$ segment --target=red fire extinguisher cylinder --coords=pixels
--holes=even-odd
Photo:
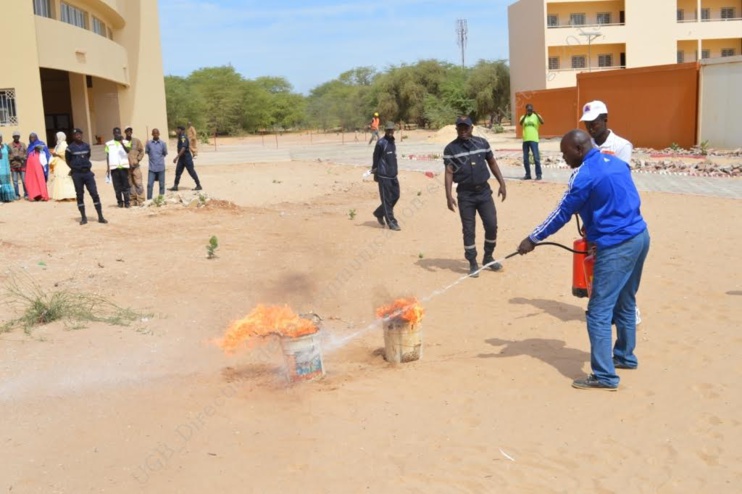
[[[580,298],[589,297],[588,282],[588,278],[586,272],[586,259],[588,255],[584,253],[589,249],[586,238],[580,238],[574,241],[573,246],[574,251],[576,251],[573,255],[573,269],[572,292],[573,296]],[[591,285],[592,279],[592,268],[589,280]]]

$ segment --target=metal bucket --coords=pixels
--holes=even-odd
[[[320,344],[320,331],[312,334],[296,338],[291,338],[285,337],[281,338],[281,345],[286,365],[286,375],[289,382],[311,381],[323,377],[325,374]]]
[[[404,363],[419,360],[422,356],[423,352],[422,345],[422,333],[420,323],[415,324],[399,319],[394,319],[384,324],[385,359],[391,363]]]

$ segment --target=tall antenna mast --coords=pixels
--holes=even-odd
[[[457,44],[461,49],[461,64],[462,68],[465,68],[465,54],[466,46],[468,38],[468,28],[466,19],[458,19],[456,22]]]

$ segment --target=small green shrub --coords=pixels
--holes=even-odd
[[[210,240],[209,238],[209,243],[206,247],[207,253],[207,259],[213,259],[217,257],[215,253],[219,246],[217,237],[215,236],[211,236]]]

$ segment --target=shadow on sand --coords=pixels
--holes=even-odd
[[[484,341],[492,346],[501,347],[499,353],[479,354],[478,358],[505,358],[521,356],[530,356],[550,365],[567,378],[574,379],[584,375],[583,367],[590,359],[590,354],[584,351],[567,347],[563,341],[554,339],[548,339],[534,338],[517,341],[492,338]]]
[[[565,322],[572,321],[585,321],[585,309],[578,306],[557,301],[546,299],[531,299],[520,297],[516,297],[509,300],[510,304],[525,305],[531,305],[540,311],[522,317],[533,317],[543,313],[546,313]]]
[[[466,262],[462,260],[451,259],[427,258],[423,258],[416,262],[417,265],[430,272],[437,272],[443,270],[450,271],[459,274],[464,274],[468,273],[468,266]]]

